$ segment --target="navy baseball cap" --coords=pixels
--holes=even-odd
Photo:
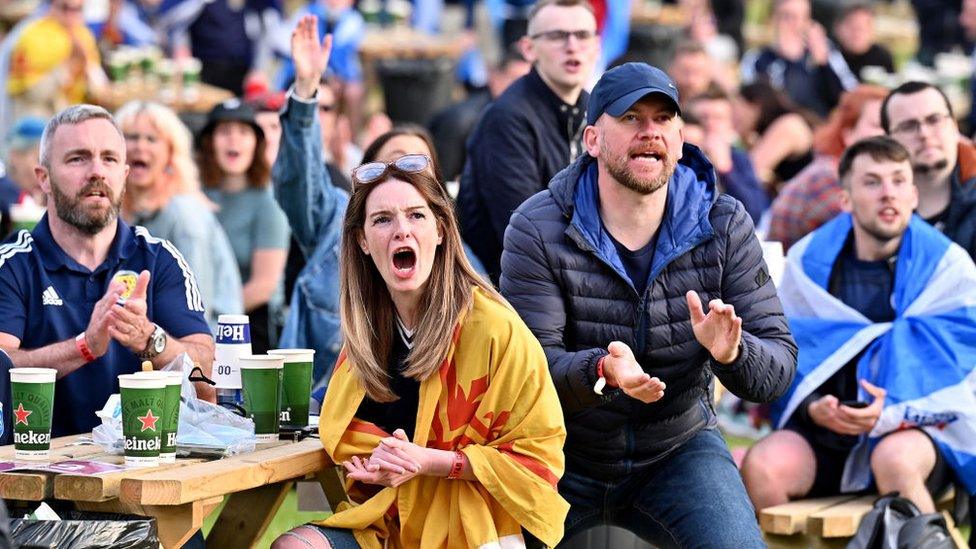
[[[587,124],[592,125],[604,112],[615,117],[620,116],[636,102],[650,93],[659,93],[670,99],[674,104],[676,111],[680,114],[679,98],[678,91],[672,79],[663,71],[646,63],[630,62],[616,67],[604,73],[591,92],[587,109]]]

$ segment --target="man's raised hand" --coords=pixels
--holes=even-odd
[[[702,303],[696,291],[687,291],[686,298],[690,313],[690,318],[694,334],[698,342],[706,349],[717,362],[724,364],[730,364],[738,358],[742,329],[742,319],[736,315],[732,305],[723,303],[721,299],[714,299],[709,302],[709,310],[707,314],[703,311]]]

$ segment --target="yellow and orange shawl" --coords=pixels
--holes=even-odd
[[[51,16],[39,18],[23,30],[11,53],[9,73],[7,81],[7,93],[11,95],[19,95],[28,91],[54,71],[63,69],[72,52],[72,33],[76,33],[90,63],[100,64],[100,56],[94,36],[86,26],[81,25],[77,28],[69,30]],[[66,104],[73,104],[82,102],[86,99],[87,85],[85,73],[81,72],[62,86],[63,99]]]
[[[570,505],[557,492],[556,485],[564,470],[563,446],[566,434],[562,412],[541,346],[515,312],[475,289],[473,305],[454,332],[452,348],[437,373],[421,383],[414,443],[425,447],[463,451],[470,462],[477,481],[451,480],[420,475],[396,488],[385,488],[361,504],[345,505],[320,525],[351,529],[362,547],[371,549],[383,546],[412,548],[465,547],[521,547],[521,527],[552,547],[563,537],[563,524]],[[320,416],[320,435],[326,451],[337,464],[354,456],[369,456],[382,437],[391,436],[373,424],[353,417],[366,392],[351,370],[345,351],[341,353],[329,384]]]

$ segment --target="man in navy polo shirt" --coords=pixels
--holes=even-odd
[[[180,253],[167,241],[154,238],[144,228],[127,226],[118,216],[128,170],[123,135],[108,112],[92,105],[74,105],[57,114],[46,126],[40,144],[40,165],[34,169],[41,188],[47,196],[47,212],[32,232],[20,231],[0,247],[0,348],[8,352],[16,367],[50,367],[58,370],[52,436],[89,432],[98,422],[95,412],[118,387],[117,375],[137,371],[142,360],[150,360],[158,369],[185,351],[209,376],[215,345],[204,317],[204,307],[193,275]],[[111,279],[120,269],[140,273],[130,296],[122,301],[125,285]]]

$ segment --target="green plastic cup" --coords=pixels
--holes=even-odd
[[[151,378],[163,379],[166,385],[165,390],[162,417],[161,444],[159,459],[159,463],[174,463],[176,459],[176,442],[178,430],[181,397],[182,373],[174,371],[152,371],[148,372],[137,372],[133,375]]]
[[[131,467],[153,467],[159,464],[165,409],[166,380],[160,377],[148,376],[144,374],[123,374],[118,376],[120,388],[122,413],[125,465]]]
[[[15,459],[32,460],[45,460],[49,458],[56,374],[56,370],[51,368],[15,368],[10,370],[15,453]]]
[[[260,442],[277,440],[279,431],[279,417],[281,410],[281,388],[284,357],[267,355],[246,355],[238,357],[243,388],[244,406],[248,416],[254,421],[256,439]]]
[[[311,392],[314,349],[277,349],[268,351],[268,355],[284,357],[282,381],[282,396],[281,413],[279,418],[281,427],[302,429],[308,425],[309,417],[309,403]]]

